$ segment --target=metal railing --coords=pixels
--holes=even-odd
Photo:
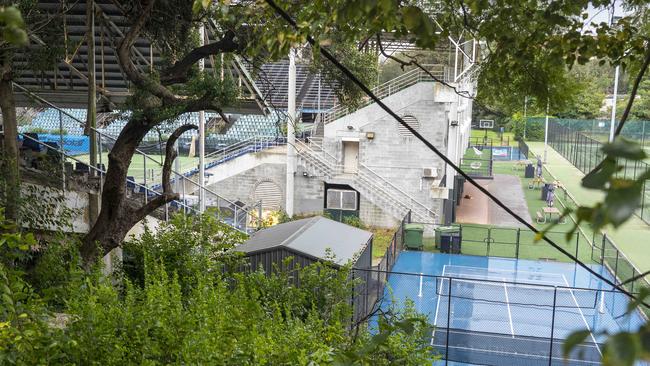
[[[77,181],[86,188],[99,193],[103,187],[106,171],[101,163],[96,167],[89,166],[87,162],[66,154],[64,150],[23,134],[19,134],[23,139],[28,140],[42,147],[46,157],[50,157],[50,161],[55,161],[55,165],[49,165],[51,175],[59,175],[62,191],[70,190],[71,183]],[[260,225],[259,212],[254,212],[220,196],[204,187],[207,205],[215,207],[214,215],[221,221],[244,233],[249,233]],[[180,192],[181,199],[172,201],[157,211],[157,218],[167,221],[170,217],[170,212],[182,212],[186,214],[199,214],[197,199],[186,194],[187,186],[194,186],[196,192],[201,186],[173,170],[172,174],[176,176],[173,182],[181,182]],[[130,177],[125,182],[127,189],[127,197],[132,200],[142,200],[144,205],[153,197],[163,195],[160,191],[148,186],[146,182],[140,183]],[[43,167],[38,167],[38,161],[34,161],[38,169]],[[48,183],[56,183],[56,179]],[[70,164],[69,169],[65,164]],[[258,207],[259,203],[254,208]]]
[[[421,220],[434,220],[439,217],[436,213],[385,178],[363,164],[358,162],[358,170],[348,173],[352,180],[356,181],[361,185],[368,187],[373,194],[382,194],[393,204],[404,208],[403,214],[407,211],[414,210]],[[337,158],[330,154],[319,144],[317,139],[309,139],[309,145],[300,141],[296,141],[296,147],[298,151],[298,156],[313,164],[331,177],[346,174],[345,167],[339,163]],[[389,191],[397,192],[397,197]],[[390,186],[390,190],[385,189]]]
[[[377,277],[368,276],[370,272],[362,272],[356,273],[361,282],[356,285],[353,291],[352,302],[354,309],[353,323],[357,324],[359,320],[363,319],[375,309],[373,309],[383,296],[388,278],[387,273],[391,271],[400,254],[403,249],[404,235],[404,225],[411,222],[411,212],[409,211],[402,219],[399,226],[393,234],[390,243],[380,261],[377,265],[373,265],[372,269],[377,271]],[[354,281],[355,274],[353,269],[352,276]]]
[[[173,202],[165,207],[165,220],[168,216],[168,206],[181,209],[185,213],[197,213],[197,199],[188,195],[197,192],[205,198],[208,205],[216,208],[217,216],[220,220],[241,231],[248,232],[255,228],[249,224],[256,223],[254,227],[260,224],[259,212],[260,203],[248,208],[242,206],[191,180],[188,176],[193,174],[183,173],[172,169],[170,181],[182,198],[182,202]],[[129,167],[126,184],[131,186],[135,193],[141,194],[142,198],[145,203],[153,196],[161,194],[162,182],[162,167],[164,162],[153,157],[136,148]],[[103,180],[108,162],[104,162],[104,154],[108,155],[116,138],[91,128],[91,133],[96,134],[98,147],[97,166],[93,167],[89,165],[89,156],[86,160],[74,157],[67,153],[63,145],[64,137],[62,129],[59,133],[59,147],[55,148],[29,136],[20,134],[25,138],[52,149],[64,156],[63,161],[70,160],[87,167],[86,169],[99,177],[100,184],[99,189],[103,186]],[[22,90],[28,94],[36,101],[56,110],[59,115],[59,125],[63,127],[63,118],[68,118],[80,125],[85,125],[85,121],[80,120],[66,111],[36,94],[17,85]],[[62,164],[62,173],[65,178],[65,168]],[[65,179],[62,184],[65,191]]]
[[[416,68],[405,73],[395,78],[373,88],[372,91],[379,99],[385,98],[420,82],[433,82],[437,81],[427,73],[420,69]],[[357,105],[355,109],[351,109],[343,105],[338,104],[328,111],[323,114],[323,123],[326,124],[330,123],[337,119],[373,103],[371,99],[365,98]],[[423,65],[430,73],[440,80],[447,80],[446,73],[446,67],[443,65]]]

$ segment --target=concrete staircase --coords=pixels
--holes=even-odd
[[[345,173],[342,166],[338,164],[337,159],[329,154],[323,149],[318,140],[314,139],[308,144],[298,141],[296,143],[297,154],[298,160],[314,173],[325,176],[329,182],[350,185],[367,199],[375,205],[390,213],[394,218],[401,219],[410,209],[413,221],[432,224],[438,223],[438,215],[423,204],[361,163],[356,173]]]

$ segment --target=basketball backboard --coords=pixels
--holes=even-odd
[[[492,129],[494,126],[494,120],[490,120],[483,119],[479,120],[479,128],[486,129]]]

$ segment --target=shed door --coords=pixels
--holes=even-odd
[[[344,169],[344,173],[357,173],[358,169],[359,141],[344,141],[343,143]]]

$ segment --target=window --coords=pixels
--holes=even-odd
[[[415,130],[419,130],[420,126],[419,122],[414,116],[410,115],[404,115],[406,116],[402,116],[402,118],[406,124]],[[401,137],[413,137],[413,136],[410,131],[405,128],[401,123],[397,122],[398,126],[398,131]]]
[[[357,192],[355,191],[332,189],[327,190],[327,209],[335,209],[357,211]]]

